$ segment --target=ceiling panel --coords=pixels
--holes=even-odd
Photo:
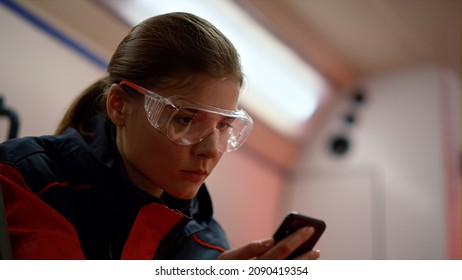
[[[295,0],[276,1],[255,0],[235,0],[243,7],[305,57],[316,64],[335,80],[339,73],[335,73],[334,65],[352,73],[345,78],[355,78],[378,74],[403,68],[432,64],[448,66],[460,72],[461,0],[408,0],[404,1],[392,0]],[[325,60],[315,59],[319,56],[332,55],[332,67],[326,67]],[[348,81],[337,78],[339,86],[348,85]],[[311,46],[317,44],[317,49]]]

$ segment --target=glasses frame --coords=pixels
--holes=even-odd
[[[227,152],[234,151],[241,147],[245,142],[253,127],[253,120],[243,109],[235,110],[227,110],[203,104],[195,103],[188,100],[181,96],[164,97],[152,91],[131,82],[123,80],[118,84],[121,86],[126,86],[145,96],[145,103],[144,105],[148,120],[152,126],[160,131],[169,139],[173,142],[179,145],[193,145],[199,143],[208,137],[210,133],[198,140],[197,142],[189,144],[183,144],[171,138],[166,131],[164,131],[159,123],[160,116],[167,105],[172,107],[174,110],[178,110],[182,108],[195,109],[215,114],[242,120],[246,124],[239,134],[239,138],[242,138],[237,145],[229,143],[234,139],[228,139],[226,149],[218,149],[222,152]],[[174,104],[184,102],[186,106],[179,105]],[[152,107],[153,102],[157,102],[153,111]],[[166,121],[170,123],[170,118]]]

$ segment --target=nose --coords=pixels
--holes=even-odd
[[[219,134],[217,130],[218,129],[215,129],[201,141],[193,146],[193,152],[195,156],[199,156],[203,157],[212,158],[217,156],[220,154],[219,149]]]

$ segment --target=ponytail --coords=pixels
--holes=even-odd
[[[108,80],[106,77],[95,82],[81,93],[72,103],[61,120],[55,132],[56,135],[60,134],[70,127],[77,129],[82,136],[89,136],[92,132],[87,130],[85,127],[87,120],[100,113],[106,114],[106,107],[105,103],[106,97],[105,93],[107,90],[108,84]]]

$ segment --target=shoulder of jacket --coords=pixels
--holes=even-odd
[[[26,137],[9,140],[0,145],[0,163],[13,166],[21,175],[29,187],[36,193],[40,192],[43,187],[55,182],[61,183],[66,181],[65,174],[62,168],[66,168],[64,163],[65,157],[65,150],[71,148],[67,143],[66,137],[58,136],[42,136],[38,137]]]
[[[61,153],[79,146],[84,145],[84,142],[80,135],[75,131],[71,131],[65,134],[57,135],[31,136],[11,139],[0,144],[0,162],[8,162],[14,164],[18,163],[20,161],[36,154],[46,154]]]
[[[43,137],[26,137],[22,138],[17,138],[9,140],[5,142],[0,145],[0,161],[15,164],[31,155],[45,152],[45,149],[43,141]]]

